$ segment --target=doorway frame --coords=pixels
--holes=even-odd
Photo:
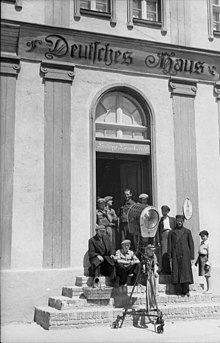
[[[153,107],[142,91],[131,85],[123,83],[116,83],[103,87],[95,96],[91,104],[90,111],[89,143],[90,147],[89,151],[90,159],[90,221],[90,236],[94,235],[94,230],[96,222],[96,215],[95,217],[96,209],[96,143],[96,131],[95,122],[96,118],[95,113],[96,107],[101,97],[109,92],[114,91],[121,91],[126,93],[132,96],[139,102],[143,109],[148,109],[150,117],[150,129],[151,139],[150,150],[151,162],[152,184],[152,200],[153,206],[157,208],[158,203],[157,180],[157,174],[156,151],[156,117],[154,112]]]

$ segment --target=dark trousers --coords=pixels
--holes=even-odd
[[[134,282],[136,278],[138,273],[139,273],[141,266],[140,262],[132,265],[127,266],[119,263],[117,266],[117,274],[119,277],[120,278],[119,283],[121,285],[125,285],[127,282],[127,276],[130,274],[134,274],[132,279],[133,279]]]
[[[90,269],[89,267],[89,272],[90,276],[95,277],[99,277],[100,275],[107,276],[113,281],[115,280],[116,274],[115,265],[109,264],[105,259],[104,261],[99,264],[100,265],[91,264]]]
[[[180,294],[187,295],[185,294],[189,293],[189,283],[179,283],[177,284],[176,285],[176,290],[177,294]]]

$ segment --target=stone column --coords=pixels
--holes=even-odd
[[[196,140],[195,127],[195,115],[194,100],[196,95],[197,87],[196,81],[185,79],[171,78],[169,82],[169,88],[171,93],[173,104],[174,137],[175,164],[176,172],[176,202],[177,214],[183,214],[183,202],[187,197],[192,201],[193,213],[192,218],[184,223],[186,227],[190,228],[194,237],[194,241],[198,242],[199,222],[198,189],[197,170]]]
[[[57,62],[50,62],[46,61],[41,63],[40,71],[44,80],[45,88],[45,161],[44,192],[44,226],[43,249],[43,266],[46,268],[58,268],[70,266],[70,235],[71,229],[70,216],[71,184],[71,160],[70,147],[71,127],[70,123],[71,105],[71,86],[74,74],[74,66],[70,64],[65,64]]]
[[[1,263],[2,267],[7,269],[11,267],[11,252],[12,230],[12,219],[13,189],[14,152],[15,128],[15,109],[16,87],[16,81],[18,73],[20,69],[20,60],[17,58],[1,57],[1,113],[0,122],[1,132],[0,137],[1,141],[0,150],[0,177],[1,181],[0,188],[0,199],[1,207],[0,216],[1,238],[1,249],[2,259]]]

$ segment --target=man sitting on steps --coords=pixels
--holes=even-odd
[[[115,263],[113,257],[112,250],[112,246],[109,238],[106,234],[106,229],[104,225],[96,225],[96,235],[89,239],[88,246],[88,250],[89,258],[91,265],[89,269],[90,276],[94,277],[93,282],[93,287],[99,287],[99,278],[100,274],[105,276],[109,276],[111,282],[114,282],[116,277]]]
[[[141,263],[132,250],[130,250],[131,242],[130,240],[125,240],[121,242],[121,244],[122,248],[116,251],[115,259],[117,262],[116,269],[117,267],[117,275],[120,277],[119,286],[126,286],[127,282],[127,278],[129,274],[133,274],[132,280],[132,283],[134,283],[139,272],[141,267]]]

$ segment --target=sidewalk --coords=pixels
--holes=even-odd
[[[169,322],[165,323],[165,330],[163,334],[155,334],[153,325],[149,325],[149,327],[145,329],[132,327],[123,327],[120,329],[112,329],[108,326],[104,327],[91,327],[80,329],[62,329],[47,331],[43,329],[35,323],[27,324],[17,324],[3,325],[1,332],[1,343],[83,343],[149,343],[153,342],[174,343],[220,343],[220,320],[212,319],[203,319],[205,320],[187,321],[183,321]]]

